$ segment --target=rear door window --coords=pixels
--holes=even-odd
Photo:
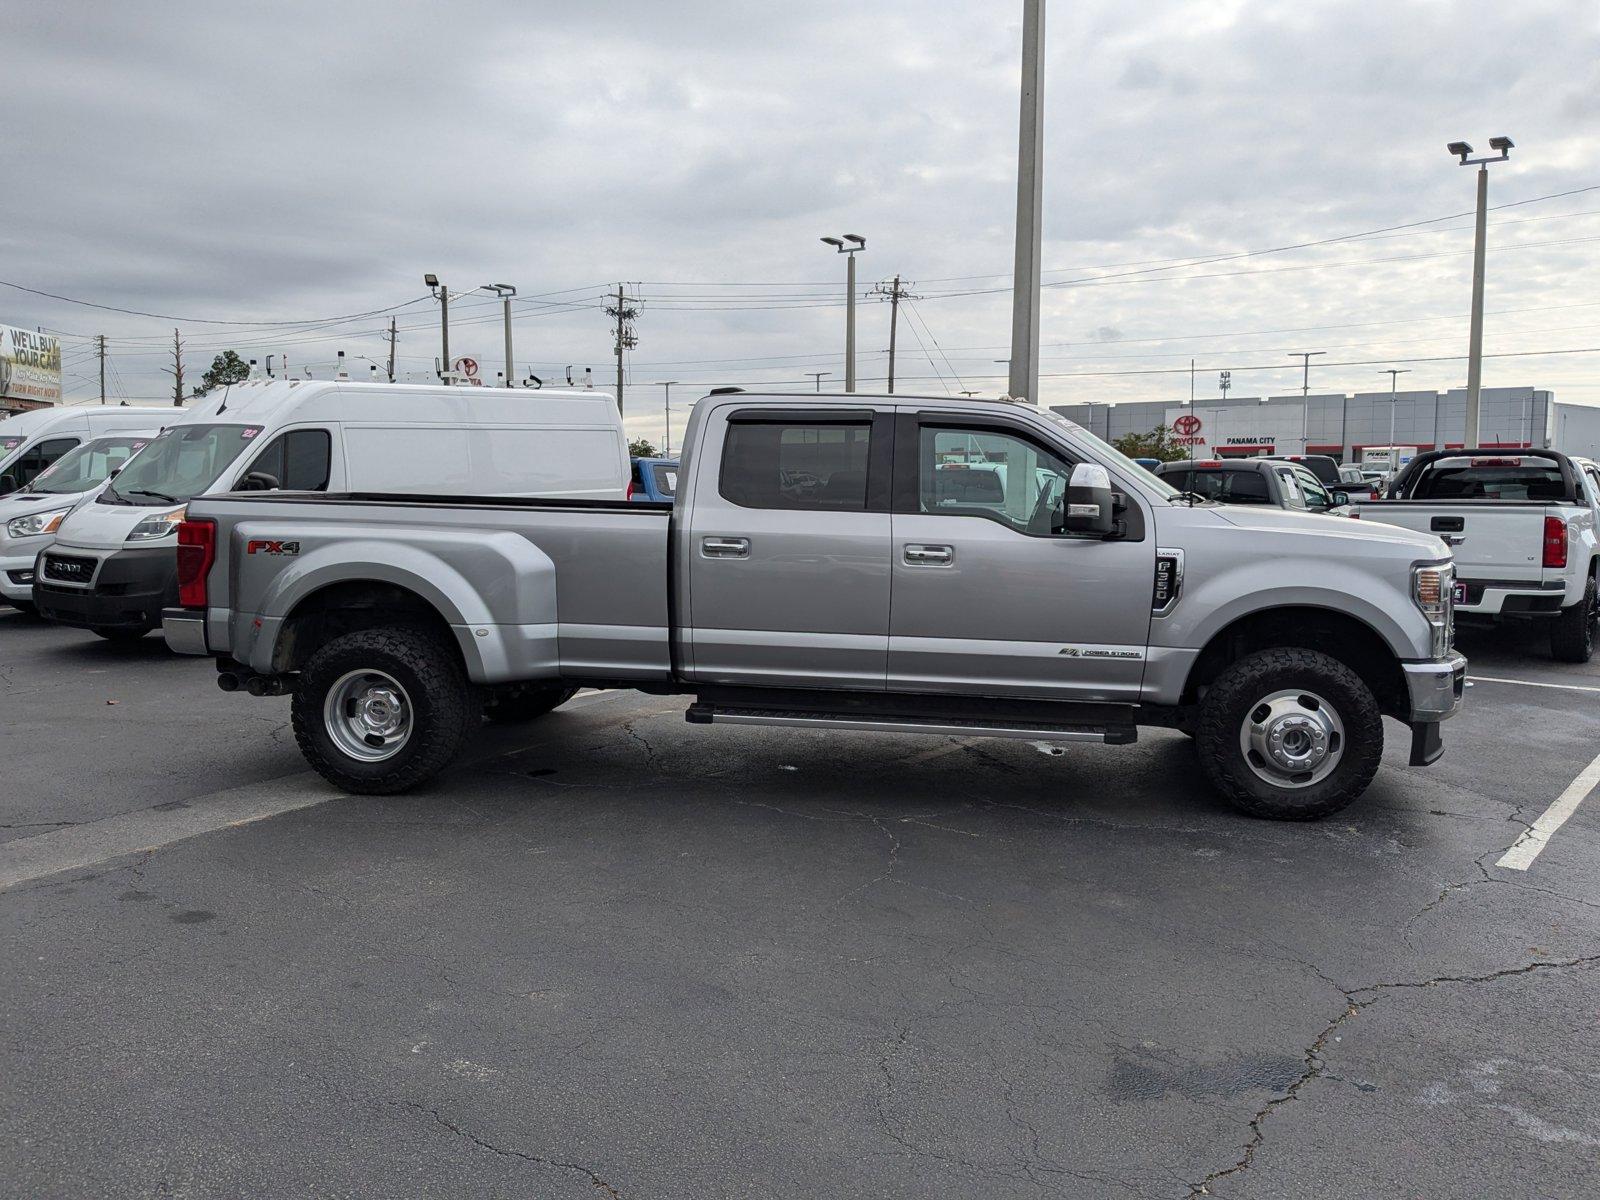
[[[78,445],[78,438],[59,438],[41,442],[30,448],[6,468],[2,488],[7,491],[26,486],[69,451]]]
[[[678,467],[672,464],[658,463],[651,466],[651,472],[656,491],[660,494],[669,498],[675,497],[677,484]]]
[[[1270,504],[1270,494],[1267,481],[1259,471],[1230,469],[1195,470],[1188,489],[1208,499],[1224,503],[1245,504]]]
[[[719,493],[731,503],[750,508],[865,511],[867,507],[867,479],[871,431],[870,420],[857,422],[781,421],[733,421],[728,424],[719,480]]]

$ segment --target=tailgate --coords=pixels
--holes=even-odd
[[[1542,544],[1546,507],[1537,504],[1449,503],[1419,501],[1381,501],[1356,504],[1362,520],[1380,521],[1440,537],[1451,546],[1459,578],[1538,582],[1542,579]]]

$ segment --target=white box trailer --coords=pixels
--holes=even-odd
[[[1570,456],[1594,459],[1600,458],[1600,406],[1564,403],[1556,403],[1552,406],[1552,416],[1548,446]]]
[[[1417,446],[1367,446],[1362,449],[1361,467],[1365,470],[1381,470],[1392,476],[1409,464],[1419,451]]]

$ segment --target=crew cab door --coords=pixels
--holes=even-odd
[[[785,408],[762,404],[708,420],[701,438],[678,562],[687,586],[681,598],[688,654],[683,673],[698,682],[773,687],[884,689],[887,663],[890,573],[890,491],[893,421],[891,411]]]
[[[1126,702],[1137,701],[1145,665],[1156,557],[1153,518],[1139,498],[1113,483],[1127,497],[1126,536],[1108,541],[1061,533],[1067,479],[1074,464],[1070,455],[1020,419],[906,412],[897,417],[888,688],[895,691],[948,692]]]

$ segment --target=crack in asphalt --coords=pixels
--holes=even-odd
[[[621,1194],[593,1170],[580,1164],[549,1158],[513,1148],[499,1146],[485,1140],[468,1130],[449,1121],[436,1109],[407,1099],[406,1106],[429,1115],[443,1128],[483,1149],[504,1157],[513,1157],[535,1164],[563,1169],[583,1174],[589,1178],[593,1186],[617,1200],[622,1200]]]
[[[658,767],[659,763],[657,754],[650,742],[636,730],[637,720],[627,720],[621,726],[624,732],[644,749],[648,765],[653,768]]]
[[[1447,984],[1478,985],[1549,970],[1584,968],[1600,963],[1600,954],[1564,960],[1538,960],[1518,967],[1506,968],[1480,975],[1437,976],[1418,981],[1383,981],[1351,989],[1342,988],[1346,1006],[1321,1032],[1304,1052],[1305,1070],[1280,1094],[1275,1096],[1255,1112],[1249,1123],[1250,1136],[1239,1157],[1233,1164],[1210,1173],[1197,1183],[1190,1183],[1188,1198],[1211,1195],[1213,1184],[1249,1169],[1265,1139],[1265,1123],[1274,1110],[1297,1099],[1302,1089],[1314,1079],[1327,1077],[1325,1049],[1338,1030],[1349,1020],[1377,1002],[1384,992],[1428,988]]]

